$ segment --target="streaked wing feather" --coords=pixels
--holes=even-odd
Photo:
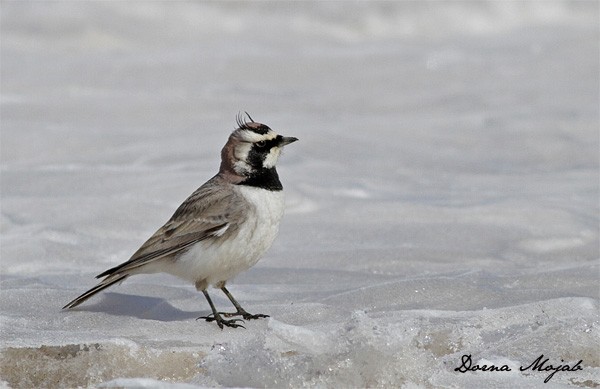
[[[99,278],[117,273],[124,273],[162,258],[171,257],[186,250],[196,243],[210,239],[220,238],[225,227],[228,234],[236,232],[243,219],[243,209],[244,201],[237,192],[227,185],[216,185],[221,177],[215,176],[191,195],[177,210],[171,219],[145,242],[132,256],[127,262],[110,269],[98,275]]]

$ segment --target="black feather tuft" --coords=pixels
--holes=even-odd
[[[247,112],[244,111],[244,113],[239,112],[236,117],[236,123],[239,129],[249,130],[252,131],[252,128],[247,124],[252,123],[254,123],[254,121]],[[244,114],[250,119],[250,122],[246,121]]]
[[[239,129],[251,131],[255,132],[255,133],[263,135],[267,133],[270,129],[269,127],[263,124],[255,122],[252,118],[248,113],[249,112],[244,111],[244,113],[239,112],[236,117],[236,123]],[[245,116],[250,120],[251,121],[246,120]]]

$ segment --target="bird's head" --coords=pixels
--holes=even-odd
[[[246,121],[242,115],[238,115],[237,120],[238,128],[232,132],[226,144],[223,148],[221,154],[222,159],[221,164],[220,173],[230,176],[236,176],[243,180],[248,177],[258,174],[266,170],[274,169],[283,147],[298,140],[296,137],[285,137],[276,133],[265,124],[254,122],[250,116],[246,113],[246,115],[250,121]]]

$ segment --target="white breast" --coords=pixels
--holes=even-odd
[[[284,212],[284,196],[282,191],[271,191],[254,187],[240,186],[239,188],[242,195],[250,204],[249,216],[246,223],[241,227],[236,240],[243,246],[242,251],[248,253],[247,258],[248,268],[254,265],[272,244],[278,232],[279,224]]]
[[[236,235],[221,243],[209,244],[201,242],[192,247],[176,261],[175,265],[170,273],[185,279],[195,282],[205,280],[206,284],[213,285],[231,278],[255,265],[265,252],[272,244],[278,232],[279,224],[284,212],[284,196],[282,191],[271,191],[259,188],[247,186],[237,186],[236,188],[248,203],[248,213],[246,221],[241,225]]]

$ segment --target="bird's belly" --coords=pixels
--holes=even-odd
[[[200,242],[193,246],[184,254],[177,259],[173,274],[193,282],[201,282],[207,285],[213,285],[231,278],[255,265],[265,252],[272,244],[278,232],[280,220],[283,214],[284,204],[283,193],[280,191],[276,192],[250,187],[241,187],[242,194],[250,203],[248,218],[239,228],[237,234],[224,239]]]

